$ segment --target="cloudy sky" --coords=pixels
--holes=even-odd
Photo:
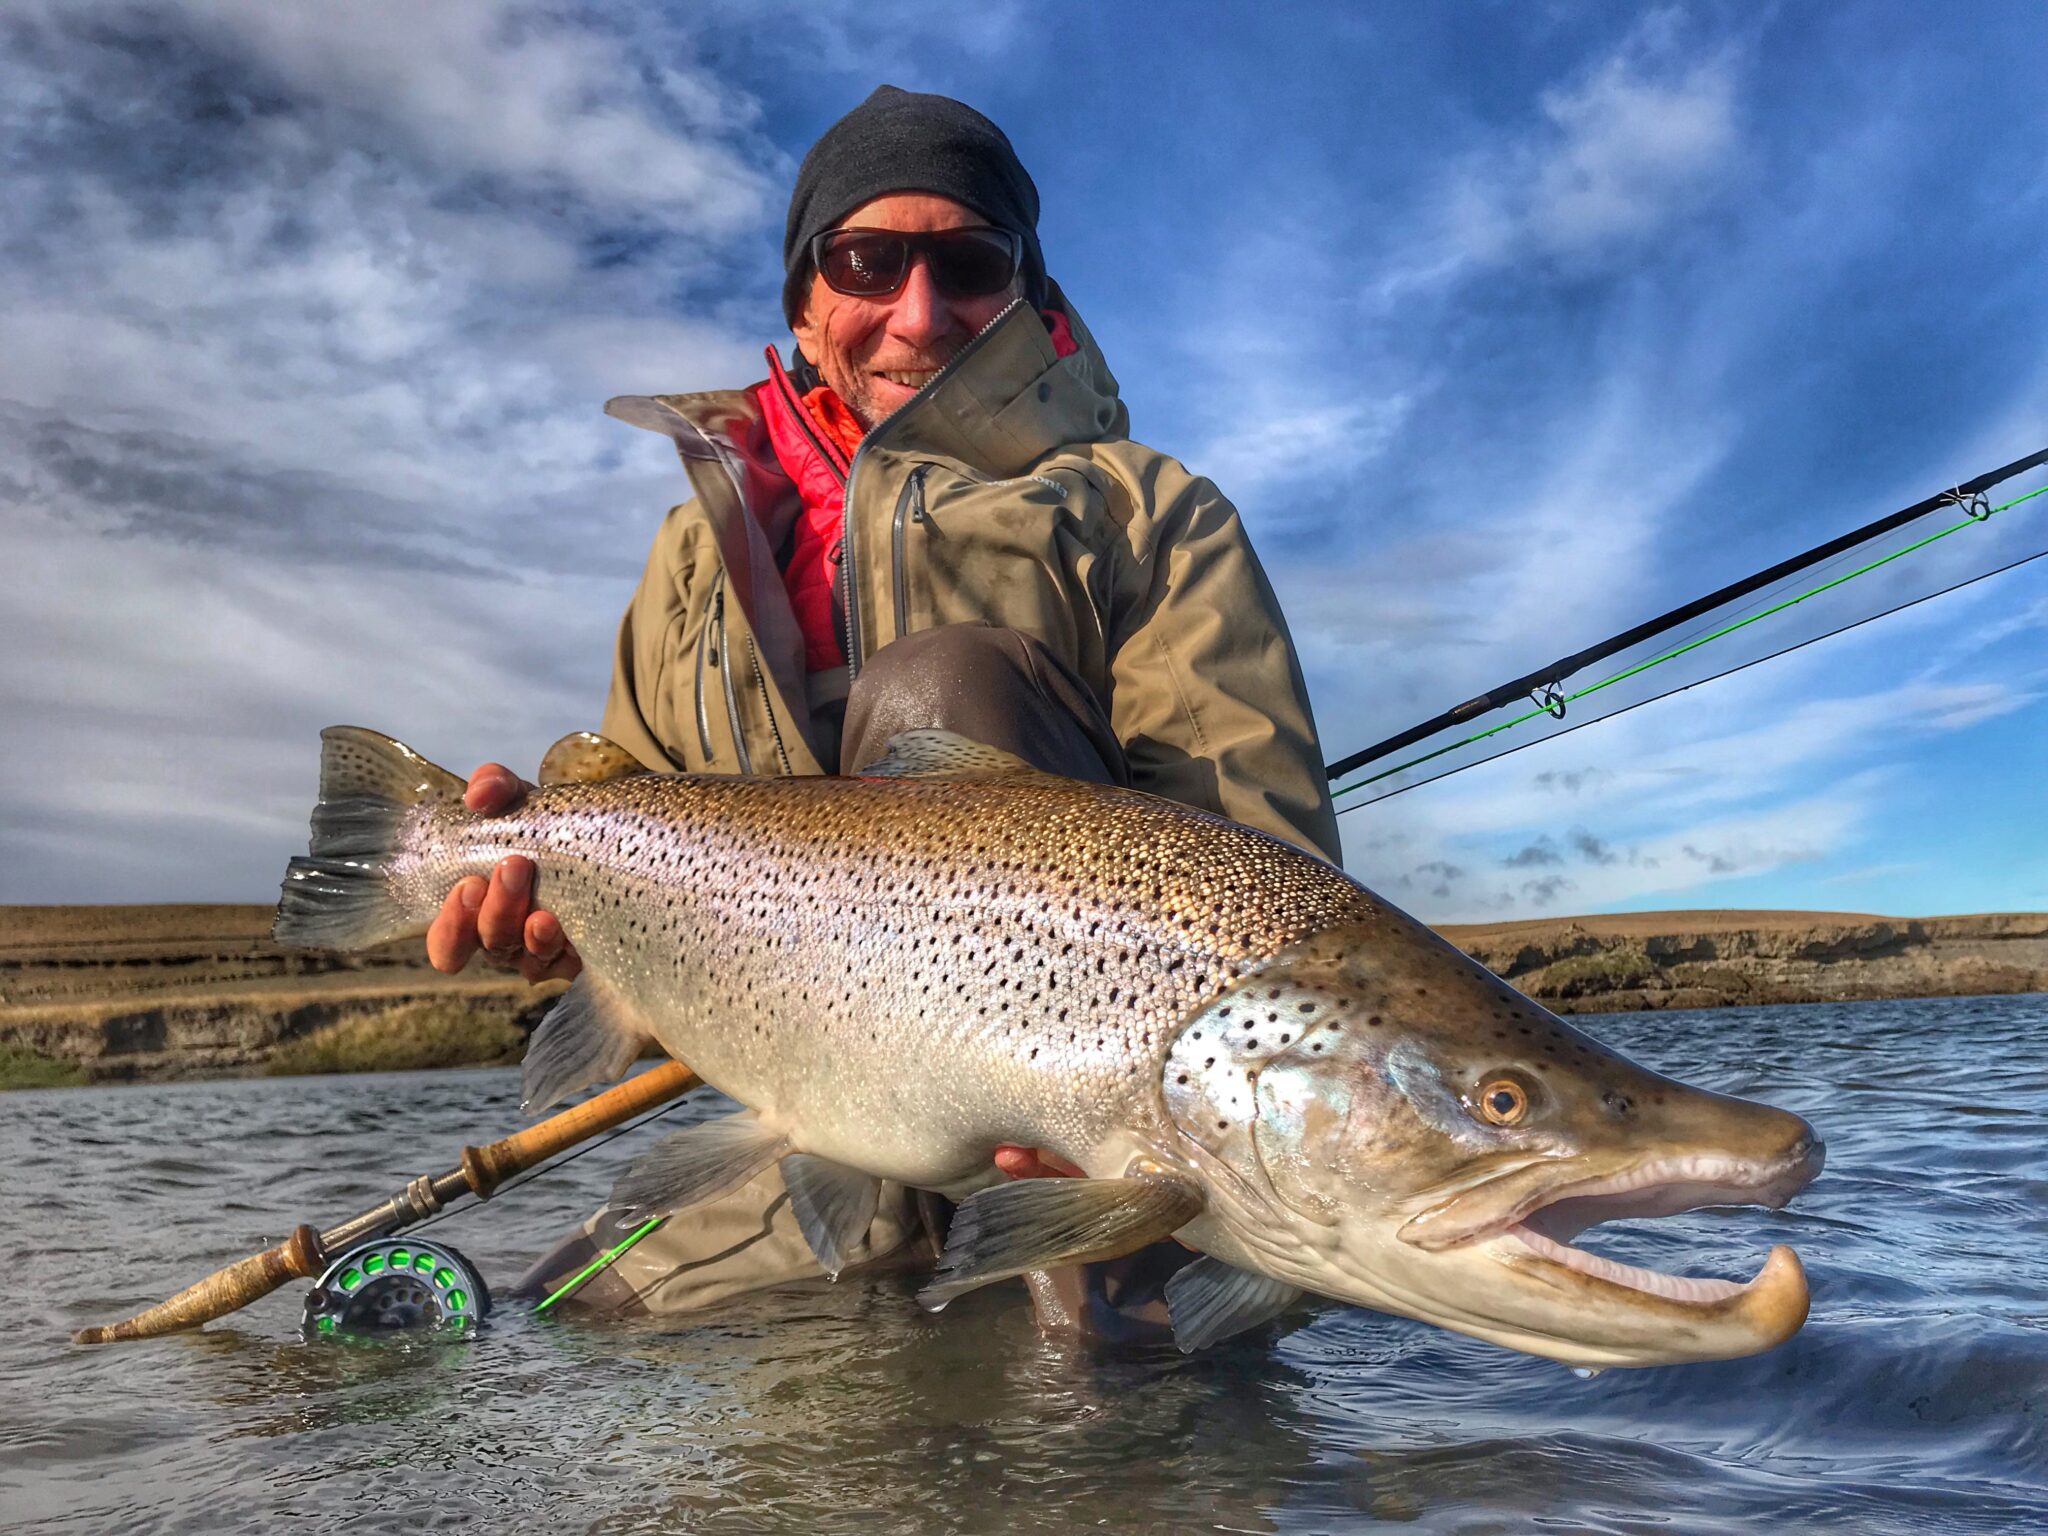
[[[1043,189],[1048,262],[1109,352],[1140,437],[1187,460],[1237,499],[1289,611],[1333,758],[1643,617],[2048,442],[2048,10],[2033,0],[1963,6],[1259,5],[1158,8],[1084,4],[576,3],[11,0],[0,29],[0,901],[265,900],[304,835],[320,725],[351,720],[392,732],[460,771],[489,756],[529,767],[558,733],[596,724],[611,631],[681,474],[667,445],[602,417],[606,396],[748,383],[776,330],[780,216],[795,163],[816,133],[881,80],[963,96],[1005,125]],[[1828,643],[1345,816],[1350,870],[1431,920],[1690,906],[1772,906],[1911,913],[2048,907],[2048,560]],[[2048,548],[2048,496],[2003,526],[2013,549]]]

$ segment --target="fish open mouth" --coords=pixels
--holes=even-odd
[[[1571,1240],[1587,1229],[1607,1221],[1672,1215],[1705,1207],[1732,1205],[1782,1206],[1818,1172],[1824,1154],[1819,1143],[1809,1136],[1782,1159],[1765,1166],[1742,1160],[1700,1155],[1651,1160],[1615,1174],[1564,1184],[1529,1196],[1492,1230],[1506,1238],[1538,1260],[1608,1284],[1680,1304],[1713,1305],[1797,1278],[1797,1261],[1789,1249],[1776,1248],[1756,1275],[1746,1282],[1675,1274],[1624,1263],[1573,1245]],[[1799,1286],[1803,1316],[1803,1281]]]

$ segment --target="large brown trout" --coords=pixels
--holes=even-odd
[[[1823,1148],[1806,1122],[1779,1110],[1691,1088],[1633,1064],[1544,1010],[1329,864],[1243,825],[1139,793],[1058,779],[943,731],[911,732],[861,777],[764,779],[624,773],[623,753],[593,738],[565,738],[520,806],[488,819],[462,807],[462,781],[390,739],[356,727],[327,730],[310,857],[291,861],[276,926],[283,943],[350,950],[423,932],[452,884],[516,852],[537,862],[539,894],[583,956],[585,971],[533,1036],[523,1069],[530,1108],[622,1074],[651,1039],[747,1108],[664,1140],[620,1179],[615,1204],[662,1214],[716,1197],[778,1161],[803,1231],[829,1273],[858,1255],[884,1179],[963,1196],[927,1305],[1006,1275],[1127,1252],[1169,1234],[1205,1255],[1176,1274],[1167,1298],[1179,1340],[1190,1349],[1261,1323],[1308,1292],[1431,1322],[1575,1366],[1643,1365],[1741,1356],[1779,1344],[1803,1323],[1808,1294],[1797,1258],[1779,1246],[1747,1284],[1637,1269],[1570,1245],[1592,1223],[1732,1203],[1783,1204],[1819,1171]],[[1088,1176],[989,1185],[991,1154],[1002,1143],[1050,1149]]]

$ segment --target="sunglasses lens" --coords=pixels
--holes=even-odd
[[[927,247],[934,283],[942,293],[956,297],[977,297],[993,294],[1007,287],[1016,275],[1018,264],[1017,248],[1013,241],[997,232],[965,231],[928,237]]]
[[[908,265],[909,247],[902,237],[888,233],[844,231],[825,236],[818,258],[819,269],[828,284],[838,292],[853,295],[878,295],[893,292],[901,283]]]
[[[818,270],[830,287],[843,294],[872,297],[895,293],[902,286],[914,255],[922,254],[928,263],[935,287],[948,298],[977,297],[998,293],[1014,281],[1019,265],[1021,244],[1014,236],[998,230],[968,229],[915,234],[868,230],[838,230],[820,236],[814,250]]]

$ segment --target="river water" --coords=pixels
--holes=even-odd
[[[1624,1015],[1589,1021],[1599,1037],[1683,1080],[1780,1104],[1813,1120],[1829,1144],[1827,1172],[1785,1212],[1719,1211],[1601,1228],[1589,1244],[1628,1261],[1746,1277],[1773,1241],[1799,1249],[1815,1290],[1813,1320],[1788,1346],[1753,1360],[1575,1377],[1565,1369],[1404,1321],[1331,1305],[1292,1329],[1185,1358],[1173,1351],[1079,1352],[1040,1341],[1019,1287],[996,1287],[926,1316],[899,1282],[789,1287],[694,1320],[624,1326],[505,1309],[464,1341],[301,1342],[298,1285],[205,1332],[91,1350],[67,1343],[71,1328],[127,1314],[308,1219],[329,1223],[520,1124],[513,1071],[445,1072],[19,1093],[0,1098],[8,1315],[0,1345],[0,1529],[35,1532],[497,1530],[1327,1532],[1387,1523],[1424,1531],[1999,1533],[2048,1530],[2048,996]],[[501,1286],[590,1206],[653,1131],[644,1129],[437,1228]]]

